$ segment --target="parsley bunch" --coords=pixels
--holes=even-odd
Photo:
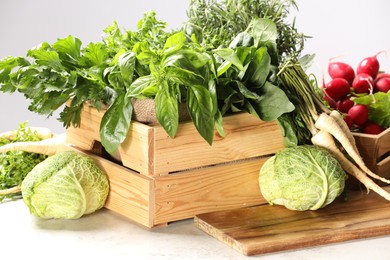
[[[39,163],[47,158],[47,156],[38,154],[21,151],[10,151],[12,152],[0,153],[0,190],[4,190],[18,186],[20,186],[22,182],[28,173]],[[39,136],[29,128],[27,127],[24,121],[15,132],[15,136],[11,140],[6,137],[0,136],[0,146],[13,142],[36,141],[40,140]],[[5,199],[16,199],[21,197],[21,193],[20,192],[11,194],[4,195],[0,195],[0,203]]]

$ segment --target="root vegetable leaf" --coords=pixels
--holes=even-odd
[[[377,123],[384,128],[390,127],[390,91],[386,93],[382,92],[376,92],[375,94],[358,97],[352,100],[357,103],[368,106],[368,118],[369,120]]]

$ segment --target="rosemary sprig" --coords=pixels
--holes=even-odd
[[[276,23],[279,35],[277,42],[278,53],[281,58],[288,57],[298,58],[304,47],[304,43],[306,36],[298,32],[295,26],[295,20],[291,23],[287,21],[288,16],[291,8],[297,8],[296,1],[292,0],[288,1],[276,0],[269,1],[263,0],[191,0],[187,14],[189,19],[184,25],[187,31],[198,33],[204,45],[214,48],[221,47],[226,47],[237,34],[245,30],[254,18],[267,18]]]

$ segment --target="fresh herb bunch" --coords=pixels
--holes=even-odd
[[[22,182],[26,176],[37,164],[41,162],[47,158],[47,156],[39,154],[34,153],[30,153],[22,151],[12,151],[4,153],[0,153],[0,190],[4,190],[18,186],[20,186]],[[23,122],[15,132],[14,136],[11,140],[7,138],[0,136],[0,146],[10,143],[14,142],[39,141],[40,139],[38,135],[28,127],[26,122]],[[0,195],[0,202],[7,198],[8,199],[16,199],[21,197],[21,193],[20,192],[11,194],[4,195]]]
[[[91,43],[83,49],[81,40],[73,36],[63,38],[52,44],[45,42],[29,50],[26,57],[6,57],[0,61],[0,91],[11,92],[19,91],[30,101],[29,110],[47,116],[51,116],[53,112],[63,106],[67,101],[72,100],[71,104],[62,110],[59,120],[67,127],[71,125],[78,126],[80,121],[80,113],[84,102],[87,101],[99,110],[103,104],[109,105],[114,101],[119,92],[125,91],[127,86],[136,78],[141,75],[151,74],[148,65],[137,63],[133,74],[126,74],[126,67],[131,66],[135,59],[132,49],[136,48],[140,49],[145,48],[156,49],[161,48],[170,33],[163,30],[166,24],[156,19],[155,12],[150,11],[139,21],[137,30],[122,32],[115,21],[103,31],[107,34],[101,42]]]
[[[100,110],[103,105],[107,105],[100,126],[100,136],[102,144],[108,153],[114,153],[126,137],[131,123],[133,111],[132,99],[154,98],[157,119],[170,137],[174,138],[179,126],[178,103],[185,102],[192,121],[201,136],[212,145],[215,127],[223,137],[223,115],[231,112],[246,111],[265,121],[274,120],[284,113],[292,111],[294,107],[285,94],[277,85],[276,73],[279,60],[277,48],[278,32],[276,23],[267,18],[253,18],[245,28],[232,32],[233,39],[225,39],[225,47],[211,48],[200,41],[202,35],[188,35],[183,30],[167,31],[164,23],[156,19],[154,12],[147,12],[138,24],[137,30],[122,32],[115,21],[103,31],[107,33],[101,42],[91,43],[82,49],[80,39],[72,36],[59,40],[51,45],[46,42],[28,51],[27,57],[8,57],[0,61],[0,91],[7,92],[21,91],[31,102],[29,110],[49,116],[66,102],[71,100],[59,115],[65,127],[79,125],[81,109],[86,102]]]
[[[254,18],[266,18],[271,20],[277,25],[278,36],[276,42],[279,56],[283,59],[285,57],[299,57],[304,47],[304,43],[306,36],[299,32],[295,26],[295,22],[291,23],[287,21],[291,8],[297,8],[296,1],[292,0],[285,1],[281,0],[271,1],[259,0],[191,0],[188,12],[188,21],[183,25],[189,35],[194,34],[207,46],[211,48],[226,47],[238,33],[246,30]]]

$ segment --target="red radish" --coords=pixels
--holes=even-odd
[[[343,118],[349,129],[352,129],[353,123],[351,117],[347,114],[345,114]]]
[[[345,63],[341,62],[330,62],[328,66],[328,72],[331,78],[333,79],[338,78],[342,78],[346,80],[351,84],[355,76],[355,73],[352,67],[349,65]]]
[[[377,56],[383,52],[382,50],[381,52],[379,52],[373,56],[372,57],[368,57],[362,60],[358,65],[356,72],[357,74],[364,73],[368,74],[374,79],[375,79],[379,72],[379,68],[380,66],[378,61]]]
[[[351,118],[354,124],[361,126],[365,124],[367,122],[368,118],[368,110],[367,106],[360,104],[358,104],[354,106],[348,111],[348,114]]]
[[[381,78],[375,82],[375,90],[378,91],[387,93],[390,89],[390,77],[383,77]]]
[[[379,73],[375,79],[376,81],[382,78],[389,77],[390,77],[390,74],[388,73],[387,73],[381,72],[383,73]]]
[[[337,101],[336,105],[336,109],[344,113],[348,113],[349,109],[353,106],[354,106],[354,102],[349,98],[344,98],[344,99]]]
[[[365,73],[360,73],[358,74],[357,74],[353,81],[352,86],[352,87],[356,93],[371,93],[373,90],[373,79],[369,74]]]
[[[325,88],[325,92],[327,96],[336,101],[337,101],[347,96],[350,92],[350,85],[347,80],[346,80],[342,78],[335,78],[337,79],[333,79],[326,84]]]
[[[368,122],[364,127],[362,131],[363,133],[370,134],[379,134],[384,131],[384,128],[383,128],[378,124],[374,122]]]
[[[323,99],[324,97],[324,99],[328,104],[330,108],[336,109],[337,105],[336,101],[335,101],[331,98],[325,93]]]

